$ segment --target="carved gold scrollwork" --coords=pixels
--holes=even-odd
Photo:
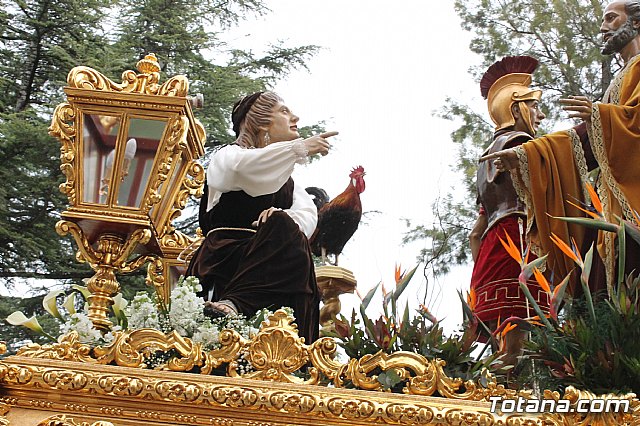
[[[185,77],[180,75],[172,77],[161,86],[159,85],[160,73],[160,67],[154,54],[149,54],[137,63],[136,67],[140,73],[130,70],[125,71],[122,75],[122,83],[119,84],[114,82],[99,72],[91,68],[83,66],[79,66],[72,69],[67,76],[67,82],[70,87],[94,90],[155,95],[185,97],[188,92],[188,81]]]
[[[136,270],[154,256],[141,256],[129,261],[128,259],[138,244],[145,244],[151,239],[151,231],[147,229],[137,229],[125,240],[120,235],[102,234],[97,242],[97,248],[94,249],[85,236],[83,231],[77,224],[65,220],[61,220],[56,223],[56,230],[59,235],[64,236],[70,233],[78,245],[78,260],[86,260],[95,271],[95,275],[90,278],[87,284],[87,288],[90,292],[89,300],[89,317],[96,328],[106,331],[110,329],[111,323],[108,318],[110,307],[113,302],[112,297],[118,292],[120,287],[115,275],[115,270],[126,273]]]
[[[255,390],[243,388],[222,386],[211,388],[211,396],[214,401],[220,404],[224,404],[234,408],[249,407],[254,406],[259,399],[258,393]]]
[[[147,275],[145,281],[146,285],[153,286],[155,290],[155,294],[162,295],[163,298],[167,303],[168,291],[165,291],[165,287],[167,284],[165,278],[163,274],[164,270],[164,265],[162,259],[156,258],[149,263],[147,270]]]
[[[487,413],[483,413],[471,412],[467,410],[461,410],[456,409],[452,410],[448,410],[445,415],[445,418],[448,424],[475,425],[485,425],[495,424],[493,416]],[[523,424],[532,425],[536,425],[535,421],[529,420]],[[511,420],[506,424],[511,425],[515,424]]]
[[[598,395],[588,391],[584,391],[568,386],[562,398],[558,392],[544,390],[544,398],[558,401],[562,399],[569,401],[571,408],[569,413],[545,413],[541,414],[542,419],[552,424],[563,425],[588,426],[631,425],[640,425],[640,401],[633,392],[623,395],[610,394]],[[589,404],[583,405],[579,411],[576,403],[585,404],[584,400],[592,402],[596,400],[600,402],[587,412],[580,412],[586,407],[593,407]],[[621,403],[628,406],[628,411],[623,410]]]
[[[393,420],[398,423],[403,424],[424,425],[431,424],[435,416],[432,409],[425,407],[421,407],[405,404],[391,404],[387,406],[385,413],[389,419]]]
[[[166,352],[173,349],[177,352],[177,356],[170,359],[166,364],[166,368],[175,371],[188,371],[203,363],[203,355],[201,345],[193,342],[189,339],[184,338],[174,331],[168,334],[152,329],[139,329],[122,333],[116,333],[113,341],[109,346],[95,348],[94,353],[97,360],[104,364],[114,362],[118,365],[128,367],[146,367],[146,360],[149,355],[159,351]]]
[[[158,395],[165,399],[173,401],[190,403],[196,401],[201,397],[202,393],[201,387],[194,385],[189,385],[181,382],[169,381],[164,381],[156,384],[155,389]]]
[[[17,355],[33,358],[39,358],[93,363],[97,362],[92,356],[92,348],[88,345],[80,343],[77,331],[72,331],[58,339],[60,340],[56,343],[46,345],[30,344],[19,349]]]
[[[403,379],[407,379],[411,377],[409,370],[418,375],[422,375],[430,367],[429,363],[425,363],[425,358],[417,354],[406,352],[400,352],[389,355],[383,352],[379,352],[373,355],[366,355],[359,359],[351,359],[348,367],[346,371],[346,378],[350,380],[360,388],[368,390],[374,390],[381,389],[382,385],[378,380],[376,375],[369,376],[369,373],[377,369],[385,371],[392,369]]]
[[[34,373],[33,369],[29,367],[21,366],[10,365],[0,364],[0,378],[2,381],[2,383],[6,383],[20,385],[24,385],[29,383],[33,380]]]
[[[101,73],[89,67],[83,66],[77,66],[70,71],[67,77],[67,82],[70,87],[85,89],[105,91],[126,92],[131,92],[134,88],[133,83],[135,80],[135,73],[131,71],[125,71],[123,74],[123,83],[119,84],[112,81]],[[133,73],[134,79],[131,79],[130,73]]]
[[[409,352],[398,352],[391,354],[380,352],[373,355],[366,355],[359,359],[350,359],[347,364],[339,364],[332,359],[336,348],[335,342],[327,337],[315,342],[310,351],[312,363],[318,369],[338,387],[344,387],[348,382],[360,389],[373,390],[382,390],[383,386],[378,379],[378,375],[372,372],[393,370],[399,378],[406,380],[406,385],[403,392],[408,394],[430,396],[437,394],[447,398],[478,401],[485,400],[490,396],[497,396],[514,397],[518,395],[529,397],[531,393],[505,389],[503,385],[498,385],[492,376],[488,375],[488,384],[486,388],[479,386],[473,381],[464,382],[464,389],[462,393],[463,383],[461,379],[448,377],[444,371],[445,361],[437,359],[433,360],[428,360],[421,355]]]
[[[174,230],[166,234],[160,239],[162,247],[171,248],[179,248],[183,249],[188,247],[196,241],[197,237],[194,238],[176,230]]]
[[[216,368],[225,363],[229,363],[229,367],[228,374],[232,376],[237,376],[238,375],[234,361],[237,359],[238,355],[246,345],[246,340],[241,337],[237,332],[229,330],[223,330],[219,336],[221,348],[216,350],[213,350],[205,354],[204,364],[201,369],[201,374],[209,374]]]
[[[65,415],[55,415],[44,420],[40,422],[37,426],[114,426],[113,423],[106,421],[97,421],[90,424],[86,422],[77,423],[73,418],[69,418]]]
[[[171,119],[167,125],[168,133],[166,139],[165,151],[158,154],[159,158],[156,161],[156,167],[151,176],[149,183],[149,196],[145,200],[141,208],[142,214],[147,214],[153,205],[159,203],[162,197],[160,194],[159,189],[167,179],[180,153],[176,149],[179,144],[185,144],[189,125],[188,118],[184,116],[179,116]]]
[[[447,377],[444,371],[445,361],[426,359],[418,354],[403,352],[391,354],[380,353],[340,363],[335,360],[336,342],[329,338],[322,338],[310,345],[304,344],[291,317],[283,310],[278,310],[263,323],[258,334],[248,341],[234,331],[226,330],[220,333],[220,349],[204,352],[200,345],[174,332],[167,334],[149,328],[116,333],[111,345],[92,349],[79,343],[77,334],[71,333],[55,344],[41,347],[35,345],[22,349],[18,355],[26,357],[76,361],[144,368],[150,353],[172,351],[176,355],[157,368],[175,371],[198,371],[207,375],[220,365],[227,364],[227,375],[238,376],[237,365],[240,353],[250,361],[255,371],[241,375],[245,378],[293,383],[318,384],[321,376],[330,378],[336,390],[347,385],[366,390],[384,390],[377,379],[380,372],[392,370],[405,381],[404,393],[421,396],[439,395],[443,401],[460,400],[482,401],[493,395],[513,399],[517,396],[531,397],[530,393],[512,391],[498,385],[492,376],[487,376],[488,386],[482,387],[475,383]],[[262,385],[218,383],[184,380],[175,375],[165,377],[146,372],[137,376],[135,370],[125,375],[100,370],[82,371],[50,365],[44,368],[18,366],[0,362],[0,382],[4,385],[57,389],[73,392],[168,401],[184,404],[209,404],[232,408],[245,408],[300,415],[333,416],[354,424],[366,422],[421,425],[436,424],[459,425],[579,425],[640,425],[640,403],[634,394],[600,396],[568,387],[563,397],[574,407],[581,400],[622,400],[628,402],[630,411],[606,413],[543,413],[533,418],[527,414],[492,414],[483,403],[470,408],[457,401],[453,406],[433,405],[415,397],[404,401],[380,399],[373,393],[353,393],[337,395],[320,391],[301,392],[270,386],[268,391]],[[310,361],[307,380],[295,376],[295,372]],[[545,398],[560,400],[560,393],[545,391]]]
[[[53,388],[65,390],[77,390],[82,389],[88,384],[88,379],[85,374],[68,370],[55,370],[51,369],[44,372],[42,376],[43,382]]]
[[[204,126],[198,119],[194,119],[194,123],[195,125],[194,130],[196,134],[198,140],[204,141],[206,138],[206,132]]]
[[[146,367],[148,356],[157,352],[167,352],[172,350],[176,353],[163,365],[156,367],[176,371],[190,371],[198,367],[201,374],[209,374],[221,365],[227,364],[227,375],[238,378],[237,361],[241,353],[250,362],[254,370],[241,376],[246,378],[295,383],[318,384],[323,376],[332,381],[336,389],[348,385],[367,390],[384,390],[378,378],[379,373],[393,370],[405,383],[404,393],[425,396],[438,395],[448,398],[466,400],[486,400],[488,396],[514,397],[517,393],[498,385],[493,377],[488,376],[488,387],[481,387],[471,381],[464,383],[459,379],[448,378],[443,369],[445,362],[440,360],[428,360],[418,354],[407,352],[388,354],[382,352],[357,359],[351,359],[345,364],[335,361],[336,342],[329,338],[321,338],[308,347],[297,334],[297,327],[284,310],[278,310],[264,322],[258,334],[249,342],[234,331],[225,330],[220,333],[220,348],[205,352],[200,345],[174,332],[167,334],[149,328],[116,333],[113,342],[107,346],[91,349],[78,343],[75,334],[67,335],[59,344],[42,347],[35,345],[22,350],[20,355],[97,362],[103,364],[113,363],[128,367]],[[310,362],[306,380],[298,377],[293,373]]]
[[[97,386],[106,393],[118,396],[138,396],[145,390],[145,381],[135,377],[113,376],[106,375],[97,380]]]
[[[0,402],[0,426],[8,426],[10,425],[9,420],[5,417],[6,415],[9,411],[11,407],[7,404],[2,402]]]
[[[187,203],[189,196],[193,196],[197,198],[201,197],[203,193],[203,186],[205,178],[205,171],[202,165],[193,159],[187,167],[187,171],[183,179],[179,190],[176,195],[167,220],[165,229],[160,232],[161,236],[174,233],[176,229],[172,226],[172,222],[180,216],[182,211]]]
[[[301,395],[282,392],[275,392],[270,395],[269,401],[272,406],[280,410],[283,410],[289,413],[311,413],[317,406],[316,399],[311,397],[308,395]]]
[[[298,337],[297,330],[292,318],[282,310],[278,310],[270,317],[256,337],[248,346],[248,359],[257,371],[250,373],[244,377],[280,381],[301,383],[303,380],[290,374],[298,370],[310,360],[302,338]]]
[[[342,398],[335,398],[328,401],[326,405],[329,411],[336,416],[345,418],[351,420],[359,420],[368,419],[375,415],[376,411],[373,403],[364,399],[355,399],[351,400]]]
[[[180,75],[179,76],[175,76],[166,81],[163,85],[159,87],[156,94],[166,96],[176,96],[183,97],[187,96],[188,90],[188,80],[184,76]]]
[[[74,170],[74,164],[76,156],[74,140],[76,134],[75,123],[74,121],[76,113],[73,107],[67,103],[61,103],[55,109],[53,115],[51,124],[48,130],[50,135],[57,138],[61,142],[60,155],[61,164],[60,168],[67,180],[59,186],[60,191],[68,197],[69,201],[72,205],[76,203],[76,193],[74,188],[76,178]]]

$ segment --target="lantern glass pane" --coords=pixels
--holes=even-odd
[[[120,129],[121,120],[119,116],[99,114],[85,114],[83,116],[83,149],[84,153],[83,182],[83,201],[89,203],[106,204],[110,186],[113,164],[115,157],[115,149],[117,136]]]
[[[116,203],[120,206],[135,207],[140,207],[146,189],[153,166],[153,162],[161,142],[163,133],[167,123],[167,120],[154,119],[130,118],[128,132],[123,144],[122,166],[119,170],[119,177],[120,181]]]

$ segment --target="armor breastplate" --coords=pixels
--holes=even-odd
[[[510,173],[506,172],[499,173],[492,161],[485,161],[479,164],[477,172],[477,180],[478,198],[486,213],[488,221],[488,225],[485,233],[501,219],[512,214],[516,214],[525,215],[525,208],[524,204],[518,197],[513,186]],[[518,145],[532,139],[530,135],[524,132],[508,131],[494,136],[494,141],[482,155],[485,155]]]

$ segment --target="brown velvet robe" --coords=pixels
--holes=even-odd
[[[208,300],[209,289],[214,289],[212,300],[216,301],[224,299],[232,301],[241,313],[251,316],[261,308],[277,309],[284,306],[293,308],[300,334],[308,345],[318,338],[319,328],[319,294],[315,278],[314,266],[307,238],[290,216],[284,212],[276,212],[254,232],[251,224],[263,210],[272,207],[286,209],[292,206],[294,182],[291,177],[277,193],[253,197],[242,191],[223,193],[218,204],[208,212],[202,206],[206,206],[206,201],[202,202],[199,220],[201,228],[207,236],[191,260],[186,275],[199,277],[203,290],[200,295]],[[208,199],[205,193],[203,200]]]

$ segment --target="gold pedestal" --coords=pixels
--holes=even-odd
[[[357,283],[352,272],[342,267],[327,265],[315,267],[317,283],[321,293],[322,300],[324,305],[320,312],[320,324],[324,327],[329,325],[333,319],[341,310],[341,304],[339,298],[339,294],[349,293],[353,293],[356,287]]]
[[[79,248],[76,258],[82,262],[87,261],[95,272],[94,276],[90,278],[87,284],[87,288],[91,294],[88,299],[89,305],[89,317],[96,329],[103,331],[110,331],[112,324],[108,318],[113,300],[113,296],[119,292],[120,286],[116,278],[115,272],[129,273],[134,271],[154,257],[149,255],[139,256],[130,261],[129,257],[138,244],[145,244],[151,239],[151,231],[147,229],[139,229],[125,238],[121,236],[106,233],[100,236],[96,244],[96,248],[90,244],[81,228],[75,223],[61,219],[56,225],[56,230],[59,235],[64,236],[70,234],[74,237]]]

